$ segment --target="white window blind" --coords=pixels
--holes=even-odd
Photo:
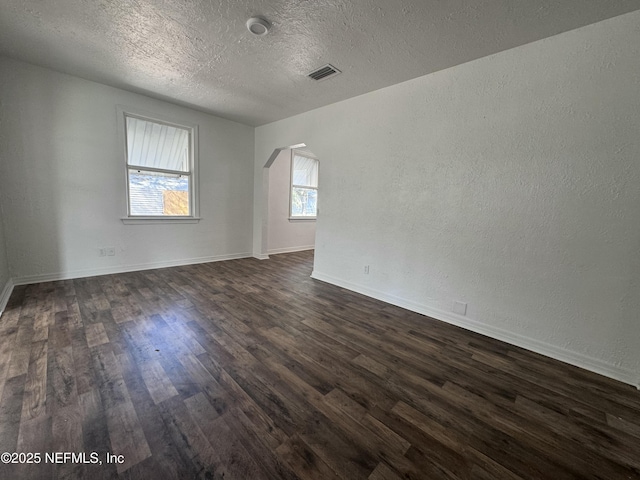
[[[173,126],[167,125],[127,116],[126,120],[128,157],[128,165],[138,167],[172,171],[189,172],[189,130]]]
[[[301,187],[312,187],[317,188],[318,184],[318,161],[315,159],[307,157],[294,153],[293,164],[293,185]]]

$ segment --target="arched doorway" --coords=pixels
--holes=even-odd
[[[319,160],[304,143],[275,149],[265,164],[263,170],[263,208],[262,231],[262,255],[258,258],[268,258],[268,255],[314,249],[317,217],[318,180]]]

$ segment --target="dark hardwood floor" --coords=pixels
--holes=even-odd
[[[550,359],[309,278],[312,266],[312,252],[273,256],[270,261],[247,259],[16,287],[0,323],[0,452],[40,453],[40,464],[0,464],[1,479],[89,478],[166,479],[418,479],[640,479],[640,393],[632,387]],[[85,453],[86,458],[53,457],[53,452]],[[124,456],[124,463],[106,462],[106,453]]]

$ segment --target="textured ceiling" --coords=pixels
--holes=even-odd
[[[239,0],[1,0],[0,5],[0,54],[113,86],[167,100],[251,125],[260,125],[546,37],[640,8],[639,0]],[[261,14],[274,24],[271,32],[263,38],[250,35],[244,25],[248,17]],[[319,83],[307,78],[306,73],[329,62],[344,72],[336,77]]]

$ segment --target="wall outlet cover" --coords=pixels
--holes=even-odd
[[[467,307],[467,303],[459,302],[460,301],[455,301],[453,307],[453,312],[460,315],[466,315]]]

